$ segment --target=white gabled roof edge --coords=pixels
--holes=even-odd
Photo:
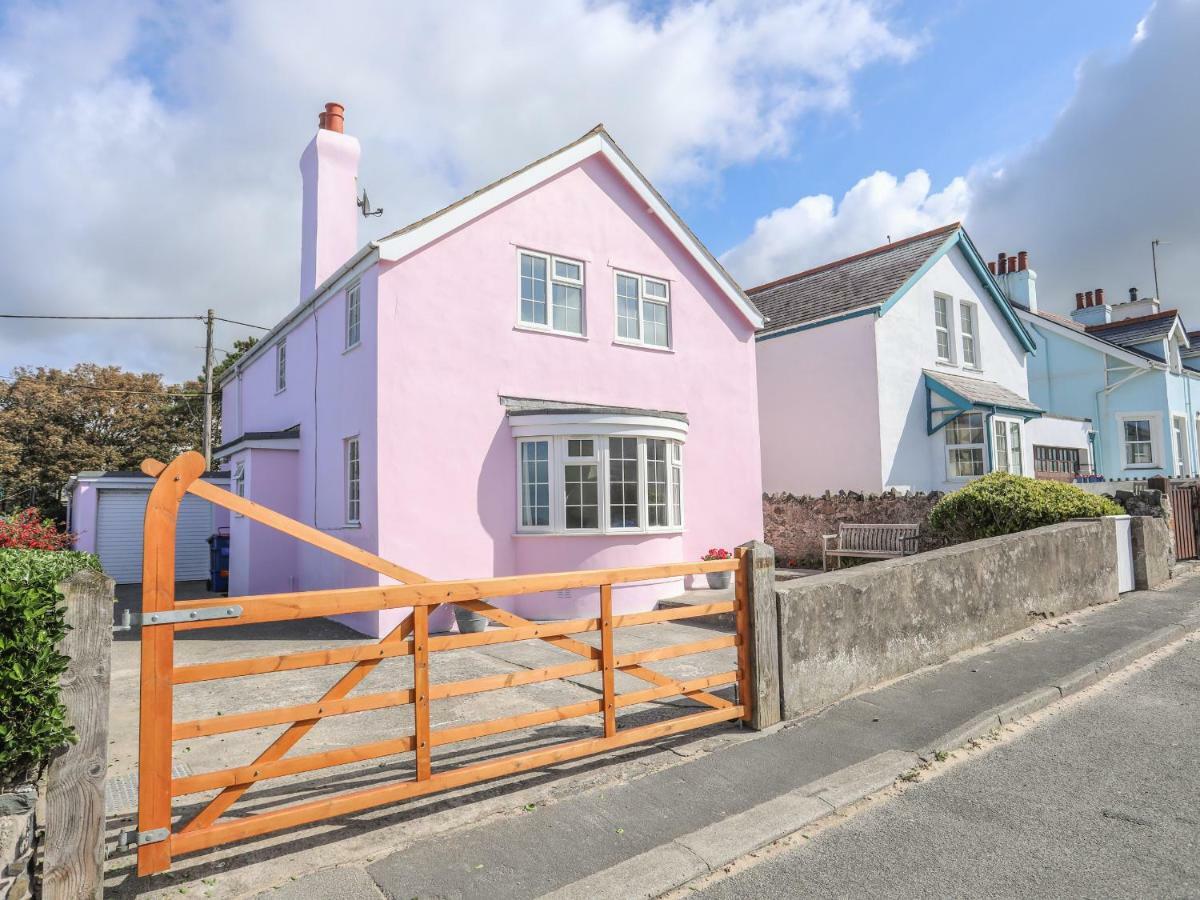
[[[1157,363],[1151,360],[1123,349],[1119,346],[1103,340],[1085,332],[1080,332],[1037,314],[1017,309],[1017,315],[1035,328],[1045,328],[1052,332],[1081,344],[1091,346],[1098,351],[1144,369],[1165,368],[1165,364]]]
[[[703,269],[754,328],[761,328],[764,323],[763,317],[734,280],[621,150],[603,128],[599,126],[582,138],[429,217],[377,241],[380,258],[389,261],[400,260],[569,168],[596,154],[606,158],[679,242],[690,252]]]

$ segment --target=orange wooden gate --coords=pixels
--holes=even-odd
[[[138,873],[144,875],[168,870],[173,856],[561,762],[729,720],[750,719],[748,594],[750,557],[741,552],[732,560],[433,583],[420,575],[201,480],[203,457],[188,452],[167,465],[148,459],[141,468],[157,479],[147,505],[144,549],[138,823]],[[188,492],[399,581],[400,585],[175,602],[174,596],[174,530],[179,503]],[[174,636],[178,631],[310,618],[409,607],[412,613],[377,643],[183,666],[174,665]],[[350,667],[316,702],[176,723],[173,716],[174,685],[349,663]],[[259,781],[410,752],[415,755],[415,777],[226,819],[230,807]],[[430,701],[599,672],[604,690],[598,699],[458,727],[430,728]],[[581,656],[579,661],[544,668],[431,685],[428,658],[437,651],[537,639]],[[435,769],[430,759],[433,747],[593,714],[603,715],[601,734],[458,767]],[[612,585],[692,574],[736,571],[735,600],[619,616],[612,615]],[[414,734],[312,754],[286,755],[324,717],[402,705],[414,707]],[[289,726],[252,762],[181,777],[172,776],[172,744],[178,740],[282,724]],[[734,612],[736,634],[618,655],[613,647],[615,628]],[[536,623],[489,604],[485,599],[585,587],[600,589],[596,618]],[[680,681],[646,667],[646,663],[736,646],[736,670]],[[620,729],[615,714],[622,707],[683,695],[711,708],[647,725]],[[447,603],[471,609],[504,627],[471,634],[429,636],[429,611]],[[411,656],[414,688],[352,697],[348,695],[384,658]],[[172,797],[216,791],[202,811],[188,821],[173,821]],[[645,690],[617,694],[613,684],[616,670],[651,684]],[[600,632],[599,648],[570,636],[593,631]],[[734,684],[736,702],[708,692]]]

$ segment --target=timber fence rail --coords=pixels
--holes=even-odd
[[[139,768],[138,873],[144,875],[167,870],[174,856],[546,766],[726,721],[742,720],[756,724],[751,649],[752,590],[764,572],[756,572],[757,550],[739,548],[736,559],[728,560],[437,582],[200,480],[203,458],[188,452],[167,465],[147,459],[142,470],[157,478],[147,506],[144,557]],[[400,585],[178,602],[174,601],[174,528],[180,500],[189,492],[399,581]],[[409,614],[377,643],[176,667],[173,642],[177,631],[304,619],[386,609],[408,609]],[[185,721],[174,720],[172,698],[174,685],[345,664],[351,668],[314,702]],[[412,752],[415,776],[378,786],[342,792],[234,818],[223,817],[248,789],[261,781]],[[433,701],[588,674],[601,673],[602,693],[594,699],[455,727],[431,728],[430,705]],[[580,660],[542,668],[431,684],[431,653],[528,640],[543,641],[579,656]],[[612,585],[728,570],[737,574],[734,600],[614,616]],[[596,735],[464,765],[435,767],[430,751],[435,747],[591,715],[601,716],[602,730]],[[286,755],[318,722],[330,717],[398,706],[413,706],[413,734],[315,753]],[[178,777],[171,775],[173,742],[274,725],[288,727],[250,763]],[[617,654],[613,634],[622,628],[733,612],[737,633],[686,643]],[[536,623],[491,604],[490,599],[576,588],[598,588],[596,617]],[[729,671],[680,680],[647,667],[647,663],[736,647],[737,666]],[[682,695],[708,708],[647,725],[619,728],[618,709]],[[479,613],[501,627],[477,633],[438,635],[428,633],[431,609],[449,603]],[[411,656],[413,687],[348,696],[383,659]],[[172,798],[210,791],[218,792],[188,821],[173,821]],[[642,690],[617,694],[614,674],[619,671],[648,683]],[[599,631],[599,647],[572,636]],[[733,701],[710,692],[729,685],[735,688]]]

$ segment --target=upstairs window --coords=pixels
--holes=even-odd
[[[668,281],[617,271],[615,287],[616,315],[616,340],[625,343],[638,343],[650,347],[667,348],[671,347],[670,320],[670,290]]]
[[[349,349],[358,345],[361,339],[361,285],[356,283],[348,288],[346,296],[345,347]]]
[[[1122,427],[1125,463],[1129,466],[1156,466],[1154,451],[1154,445],[1151,418],[1127,418],[1122,421]]]
[[[276,393],[284,391],[287,385],[286,364],[287,363],[286,356],[287,347],[285,338],[278,343],[276,347],[276,382],[275,387]]]
[[[952,363],[952,340],[950,316],[950,298],[939,295],[934,295],[935,329],[937,348],[937,359],[942,362]]]
[[[519,256],[519,323],[524,326],[573,335],[582,335],[584,331],[584,267],[581,261],[528,251],[520,251]]]
[[[976,311],[974,303],[960,302],[959,308],[960,314],[960,332],[962,352],[962,362],[965,367],[979,368],[979,363],[976,328]]]

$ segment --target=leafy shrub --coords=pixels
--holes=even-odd
[[[28,779],[54,750],[75,739],[60,698],[59,680],[68,660],[57,651],[57,644],[66,633],[62,598],[55,585],[81,569],[100,569],[99,560],[92,554],[70,551],[58,552],[0,549],[0,789]]]
[[[1110,499],[1091,494],[1072,484],[993,472],[940,499],[930,514],[930,523],[936,531],[953,541],[966,541],[1012,533],[1062,522],[1070,519],[1122,514],[1123,510]]]
[[[49,519],[43,519],[36,508],[31,507],[6,517],[0,517],[0,549],[65,550],[70,546],[72,535],[58,530],[54,522]]]

